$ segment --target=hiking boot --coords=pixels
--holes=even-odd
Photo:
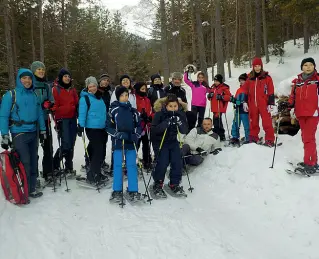
[[[271,148],[274,147],[274,142],[269,140],[266,140],[264,144],[262,145],[267,146]]]
[[[163,183],[161,182],[157,182],[159,183],[154,183],[153,188],[153,193],[155,197],[159,199],[163,199],[167,198],[167,194],[164,192],[163,187]]]
[[[249,141],[249,143],[256,143],[256,145],[259,140],[258,137],[256,137],[250,136]]]
[[[119,203],[122,201],[122,191],[113,191],[111,195],[109,200],[110,202]]]
[[[236,138],[231,138],[230,143],[232,145],[239,145],[240,144],[240,140]]]
[[[185,194],[185,190],[184,192],[183,187],[177,184],[173,185],[175,184],[169,184],[170,189],[176,194]]]
[[[129,198],[131,201],[137,201],[141,200],[142,195],[140,194],[142,193],[136,192],[131,192],[127,191]]]
[[[35,192],[31,192],[29,195],[29,197],[34,198],[38,198],[44,195],[43,194],[43,193],[39,191],[33,191]]]

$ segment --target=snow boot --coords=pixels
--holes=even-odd
[[[153,190],[152,190],[154,195],[156,199],[165,199],[167,198],[167,194],[164,192],[163,187],[163,183],[161,182],[155,182],[153,186]]]
[[[115,203],[121,203],[122,201],[122,191],[113,191],[110,197],[109,201]]]
[[[43,194],[43,193],[39,191],[35,191],[31,193],[30,192],[29,197],[34,198],[38,198],[44,195]]]
[[[271,148],[274,147],[274,143],[272,141],[266,140],[264,144],[263,145]]]
[[[230,145],[236,146],[234,145],[240,145],[240,140],[236,138],[231,138],[230,143]]]
[[[256,137],[250,136],[249,143],[253,143],[257,144],[258,142],[258,137]]]
[[[142,196],[141,193],[137,192],[131,192],[127,191],[128,196],[130,201],[138,201],[142,200]]]
[[[176,196],[184,196],[186,195],[184,189],[183,191],[183,187],[177,184],[173,185],[172,184],[168,184],[169,187],[174,194],[176,194]]]

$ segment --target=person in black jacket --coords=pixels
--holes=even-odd
[[[179,72],[174,72],[172,75],[172,80],[166,88],[165,86],[164,92],[165,90],[166,94],[174,94],[177,96],[179,104],[182,105],[186,103],[186,104],[188,103],[185,89],[181,87],[183,76],[183,74]]]
[[[154,103],[159,99],[164,97],[167,95],[165,91],[164,90],[163,84],[161,78],[162,77],[158,74],[154,74],[156,75],[152,75],[151,78],[152,83],[149,90],[148,91],[147,97],[150,99],[151,105],[153,107],[154,107]]]
[[[163,189],[163,185],[167,168],[169,164],[171,165],[170,180],[168,187],[177,195],[185,194],[183,188],[180,184],[182,176],[182,169],[181,152],[178,139],[178,135],[187,133],[188,129],[185,112],[179,110],[179,103],[177,97],[174,95],[168,95],[165,102],[165,105],[161,111],[156,113],[152,122],[151,133],[151,137],[154,150],[157,157],[157,161],[153,175],[154,182],[153,189],[153,194],[159,198],[167,198],[166,194]]]

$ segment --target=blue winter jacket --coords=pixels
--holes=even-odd
[[[106,125],[106,107],[103,98],[98,99],[94,94],[88,92],[87,89],[83,89],[80,95],[79,107],[79,111],[78,124],[82,127],[86,128],[99,129],[105,129]],[[90,104],[90,108],[88,110],[87,102],[86,104],[85,96],[89,97]]]
[[[107,122],[106,131],[112,136],[113,148],[116,149],[122,149],[123,140],[117,138],[117,133],[121,134],[124,140],[125,149],[135,149],[133,142],[137,140],[136,139],[141,137],[142,131],[141,123],[139,115],[137,110],[132,107],[130,103],[121,103],[118,101],[114,101],[111,105],[107,118]]]
[[[20,75],[26,72],[30,74],[31,78],[33,77],[32,72],[28,69],[22,69],[24,68],[18,70],[16,81],[15,96],[16,101],[12,108],[13,101],[11,91],[8,91],[4,96],[2,100],[0,112],[0,130],[2,135],[9,135],[9,128],[11,133],[18,133],[33,132],[37,130],[37,125],[39,125],[41,132],[46,130],[43,114],[42,108],[34,91],[34,84],[30,89],[26,89],[22,84],[20,80]]]

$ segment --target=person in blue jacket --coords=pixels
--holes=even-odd
[[[121,199],[123,190],[122,189],[123,174],[122,169],[122,159],[125,155],[125,162],[127,170],[128,184],[128,194],[131,199],[140,199],[141,195],[138,191],[138,179],[136,159],[137,156],[136,151],[137,140],[141,137],[142,129],[139,115],[136,109],[132,107],[129,101],[129,90],[123,86],[118,86],[115,91],[115,95],[117,100],[112,103],[108,114],[106,131],[112,136],[113,154],[113,175],[113,191],[110,199],[118,203]]]
[[[98,83],[95,77],[90,76],[85,80],[86,88],[81,92],[79,104],[78,130],[78,136],[83,137],[84,128],[89,141],[87,149],[89,157],[89,169],[87,173],[87,183],[98,185],[107,179],[107,177],[101,175],[101,169],[104,159],[104,144],[107,138],[107,134],[105,130],[106,124],[106,106],[104,100],[103,102],[102,93],[98,89]]]
[[[27,177],[29,196],[36,199],[44,194],[36,190],[36,182],[38,166],[38,147],[37,130],[38,124],[40,129],[40,143],[43,144],[46,137],[46,129],[42,109],[34,90],[33,79],[33,75],[31,71],[27,69],[21,68],[18,72],[16,80],[16,89],[7,92],[3,97],[0,112],[0,130],[2,135],[1,146],[2,148],[7,150],[11,144],[9,133],[10,130],[12,141],[12,147],[16,150],[25,169]]]

